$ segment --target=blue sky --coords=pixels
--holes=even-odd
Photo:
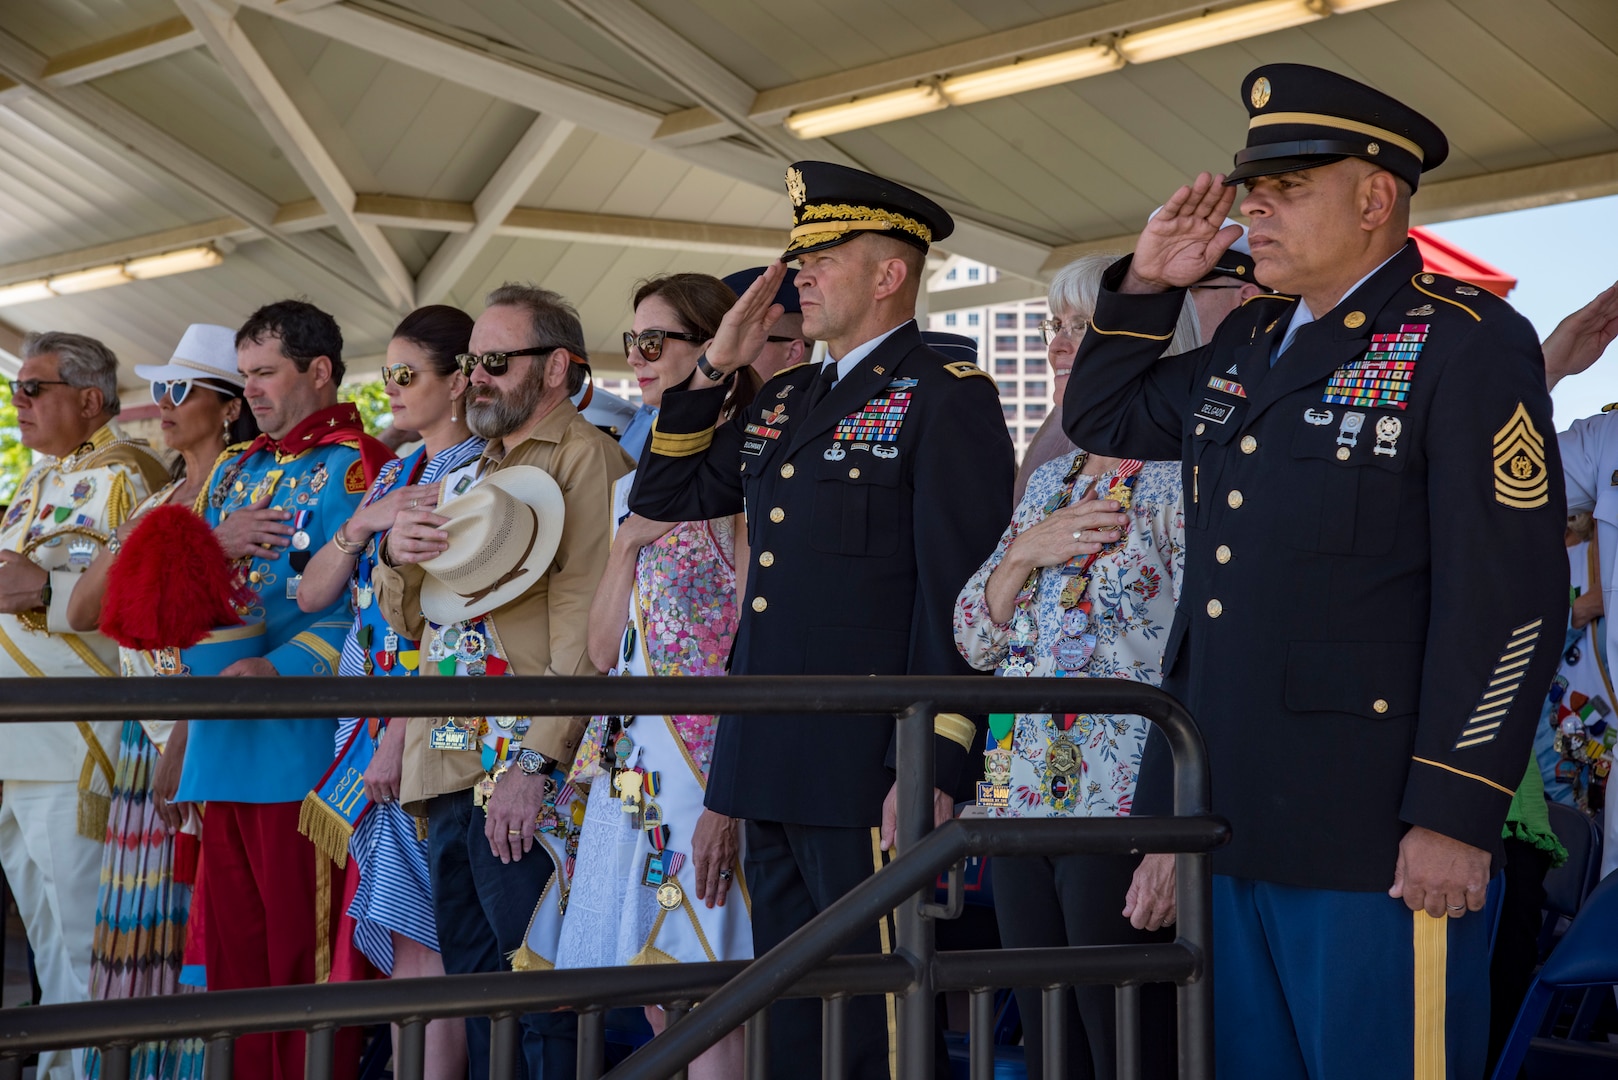
[[[1428,228],[1520,280],[1507,299],[1535,325],[1543,339],[1561,320],[1618,279],[1618,195],[1445,223]],[[1588,372],[1563,381],[1553,394],[1558,429],[1618,399],[1618,348],[1617,344]]]

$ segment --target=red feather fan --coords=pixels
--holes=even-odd
[[[194,646],[216,627],[240,625],[243,621],[236,608],[254,603],[257,597],[239,578],[208,525],[187,507],[161,505],[142,516],[111,568],[100,620],[101,631],[124,647],[143,650]]]

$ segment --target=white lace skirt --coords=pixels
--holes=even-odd
[[[658,902],[656,888],[644,884],[647,860],[654,852],[647,832],[634,827],[632,815],[623,812],[606,776],[599,777],[590,792],[566,908],[554,953],[536,947],[535,932],[543,933],[538,919],[530,935],[530,948],[542,956],[554,955],[556,967],[594,967],[632,964],[751,959],[750,902],[739,859],[725,906],[711,908],[697,899],[694,871],[690,858],[692,831],[702,811],[704,789],[700,772],[689,758],[671,722],[662,716],[641,716],[628,730],[636,745],[629,765],[660,774],[661,790],[656,799],[669,829],[668,849],[686,856],[673,878],[684,893],[677,907],[665,910]]]

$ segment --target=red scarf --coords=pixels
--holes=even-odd
[[[345,444],[359,448],[367,488],[374,481],[382,466],[396,456],[383,443],[365,433],[359,412],[352,403],[342,403],[314,412],[294,426],[283,438],[277,440],[262,432],[236,460],[235,465],[239,466],[255,453],[267,449],[279,455],[294,455],[314,448],[336,444]]]

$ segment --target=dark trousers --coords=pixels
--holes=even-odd
[[[752,930],[755,956],[762,956],[872,874],[888,860],[880,849],[877,829],[802,825],[748,820],[746,824],[745,872],[752,899]],[[821,1002],[815,998],[780,1001],[770,1007],[769,1042],[771,1080],[821,1077]],[[888,1077],[896,1046],[896,1019],[894,998],[854,997],[846,1005],[845,1036],[848,1077],[869,1080]],[[891,914],[855,938],[842,952],[849,954],[890,953],[894,946],[894,926]]]
[[[996,914],[1003,948],[1041,948],[1173,941],[1173,928],[1152,932],[1135,930],[1120,913],[1138,856],[1071,855],[1062,857],[990,858]],[[1115,989],[1109,985],[1075,985],[1065,1011],[1067,1034],[1067,1061],[1066,1078],[1110,1078],[1116,1075]],[[1142,1076],[1172,1078],[1177,1074],[1175,987],[1155,984],[1141,987]],[[1036,988],[1015,988],[1023,1028],[1028,1080],[1043,1079],[1042,992]]]
[[[484,835],[485,811],[473,806],[470,790],[436,797],[428,803],[428,854],[436,925],[446,974],[498,972],[510,969],[505,958],[522,945],[535,907],[555,867],[538,845],[521,860],[505,865],[494,856]],[[576,1016],[572,1013],[534,1013],[521,1016],[522,1052],[518,1059],[516,1080],[571,1080],[576,1071]],[[467,1019],[470,1080],[486,1080],[489,1074],[491,1024],[487,1016]]]

